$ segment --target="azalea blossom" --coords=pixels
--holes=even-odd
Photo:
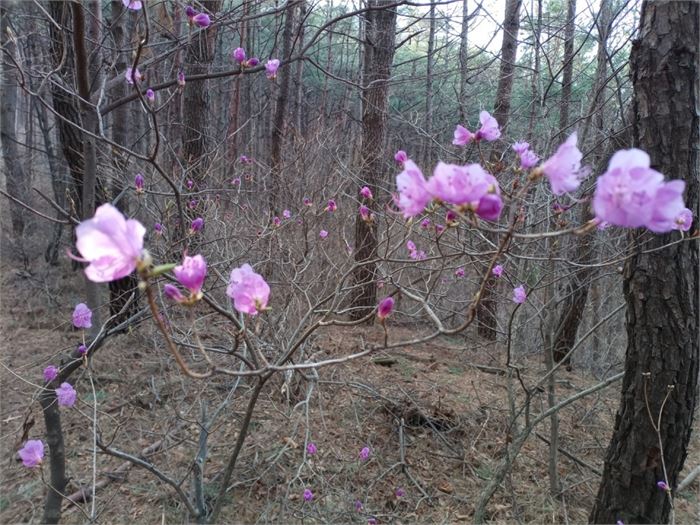
[[[43,377],[45,381],[46,382],[50,382],[57,378],[58,376],[59,370],[56,366],[50,365],[43,370]]]
[[[207,28],[211,24],[211,20],[209,16],[205,13],[198,13],[192,18],[192,22],[196,25],[201,28]]]
[[[280,65],[280,60],[276,59],[271,59],[266,62],[265,67],[266,71],[266,75],[268,79],[272,79],[276,78],[277,72]]]
[[[257,66],[260,62],[258,58],[256,57],[251,57],[243,64],[248,67],[253,67]]]
[[[144,78],[138,68],[136,69],[134,74],[132,67],[128,67],[126,70],[125,75],[126,82],[132,86],[135,82],[139,82]]]
[[[234,301],[234,308],[241,313],[246,313],[253,316],[266,308],[269,300],[270,288],[262,276],[256,273],[249,264],[245,264],[239,268],[232,270],[226,294]]]
[[[514,303],[520,304],[524,303],[526,301],[527,295],[525,289],[523,285],[521,285],[513,289],[513,297],[512,299]]]
[[[607,171],[597,179],[592,205],[596,218],[617,226],[633,228],[645,226],[656,232],[664,232],[673,230],[677,224],[676,220],[685,209],[682,197],[685,183],[679,180],[664,183],[662,174],[650,168],[650,158],[644,151],[637,149],[617,151],[611,159]]]
[[[492,194],[497,198],[500,194],[499,182],[478,164],[472,164],[461,166],[439,162],[436,167],[433,175],[427,183],[427,188],[432,196],[444,202],[460,206],[466,206],[474,211],[478,211],[481,199],[487,195]],[[494,212],[498,212],[495,218],[497,219],[503,204],[498,208],[499,199],[490,198],[488,203],[482,204],[482,215],[490,220],[494,220]]]
[[[83,329],[88,329],[92,327],[91,319],[92,317],[92,311],[86,304],[82,303],[78,303],[75,307],[72,316],[72,320],[73,324],[76,328]]]
[[[552,191],[555,195],[559,195],[576,190],[580,185],[581,180],[584,174],[581,168],[582,153],[577,147],[577,135],[574,131],[563,144],[561,144],[553,156],[543,163],[541,167],[542,171],[549,181]]]
[[[312,202],[310,198],[306,197],[304,197],[303,200],[303,205],[306,206],[312,206],[313,203]]]
[[[462,125],[457,125],[454,132],[454,136],[452,144],[455,145],[463,146],[468,144],[474,140],[475,136],[474,134]]]
[[[158,223],[155,223],[154,226],[154,230],[158,235],[162,234],[163,228],[162,224]]]
[[[239,47],[234,50],[232,55],[234,60],[240,64],[243,64],[246,60],[246,53],[244,49],[240,47]]]
[[[312,500],[314,496],[313,492],[309,489],[308,488],[304,490],[303,497],[304,501],[308,502]]]
[[[390,295],[381,300],[378,305],[377,312],[377,317],[380,321],[384,321],[392,312],[395,304],[395,300]],[[369,449],[366,447],[362,449],[360,455],[362,457],[363,451],[367,450],[367,457],[362,458],[365,459],[369,456]]]
[[[88,350],[87,346],[84,344],[80,344],[77,349],[78,354],[82,356],[86,355]]]
[[[359,206],[359,213],[361,217],[362,220],[366,222],[371,222],[372,220],[372,215],[370,210],[365,204]]]
[[[323,210],[326,211],[332,212],[336,211],[337,207],[336,201],[333,199],[329,199],[326,208]]]
[[[155,100],[155,93],[153,89],[149,88],[146,92],[145,95],[149,102],[154,102]]]
[[[198,254],[193,257],[185,256],[181,265],[177,266],[172,270],[179,283],[190,291],[191,295],[195,297],[201,294],[201,289],[207,273],[207,265],[203,256]]]
[[[283,211],[283,216],[286,220],[287,219],[291,218],[291,214],[290,210],[286,209],[284,210]]]
[[[691,210],[685,207],[681,212],[676,218],[674,228],[681,231],[688,231],[692,225],[693,219],[693,215]]]
[[[139,193],[143,193],[144,191],[144,187],[145,181],[143,176],[141,173],[137,173],[137,174],[134,179],[134,183],[136,192]]]
[[[131,219],[126,219],[122,213],[110,204],[106,203],[97,208],[95,215],[92,219],[81,222],[76,228],[76,246],[84,261],[91,263],[85,268],[86,277],[93,282],[110,282],[126,276],[133,272],[143,252],[143,239],[147,229],[138,221]]]
[[[408,240],[406,244],[406,246],[409,252],[415,252],[417,248],[415,244],[412,240]]]
[[[465,269],[462,267],[455,269],[455,276],[459,278],[460,278],[464,277],[465,273]]]
[[[164,285],[163,289],[163,293],[170,299],[179,303],[186,301],[185,297],[175,285],[169,283]]]
[[[396,178],[396,182],[399,195],[395,200],[398,208],[402,211],[405,218],[413,217],[422,213],[425,208],[432,199],[431,194],[427,191],[425,178],[419,168],[409,159],[404,162],[404,169]]]
[[[24,466],[28,468],[33,468],[38,466],[42,463],[44,455],[44,443],[40,440],[28,440],[18,452]]]
[[[398,150],[394,155],[394,159],[397,163],[397,164],[401,165],[407,161],[408,160],[408,156],[406,152],[402,150]]]
[[[664,481],[658,481],[657,483],[657,487],[661,490],[666,491],[670,491],[670,488],[668,484]]]
[[[141,10],[143,6],[142,1],[138,0],[122,0],[122,3],[127,9],[135,11]]]
[[[317,452],[317,448],[315,444],[316,443],[310,442],[307,445],[306,450],[308,455],[315,455]]]
[[[360,195],[364,198],[372,200],[373,196],[371,189],[367,186],[363,186],[360,191]]]
[[[68,383],[64,381],[55,391],[57,398],[59,406],[64,406],[68,407],[73,406],[76,400],[77,393],[73,387]]]
[[[322,229],[319,233],[319,237],[323,239],[327,238],[328,234],[328,232],[327,231]]]
[[[421,228],[426,229],[430,227],[431,222],[429,218],[426,218],[422,220],[420,224]]]
[[[495,118],[486,111],[480,111],[480,120],[481,126],[474,136],[476,141],[483,139],[487,141],[493,141],[498,139],[501,135],[498,123]]]
[[[200,217],[196,218],[192,221],[190,230],[192,233],[201,231],[203,229],[204,225],[204,219]]]
[[[185,75],[183,71],[179,71],[177,75],[177,82],[180,87],[184,87],[186,84]]]
[[[480,198],[476,211],[476,214],[483,219],[490,221],[497,221],[503,208],[503,203],[500,195],[493,193],[488,193]]]
[[[492,270],[492,274],[496,277],[501,277],[504,271],[504,270],[503,266],[499,265],[495,265],[493,269]]]
[[[192,6],[188,5],[185,9],[185,13],[188,18],[191,19],[198,13]]]
[[[273,226],[277,227],[281,225],[281,220],[279,216],[274,216],[272,220],[273,224]]]
[[[369,447],[363,447],[360,452],[359,454],[360,458],[362,461],[366,461],[370,456],[371,455],[371,451]],[[393,303],[392,301],[392,305],[393,307]]]

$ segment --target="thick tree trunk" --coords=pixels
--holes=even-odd
[[[208,166],[207,145],[207,135],[209,131],[210,112],[209,103],[210,80],[200,82],[187,82],[185,87],[183,113],[184,120],[183,139],[183,156],[190,171],[188,175],[195,182],[197,189],[202,189]],[[208,74],[214,58],[214,50],[216,39],[216,29],[212,27],[205,30],[200,30],[195,26],[190,30],[194,33],[187,48],[185,63],[185,77]],[[221,0],[202,0],[200,4],[207,13],[214,13],[218,11],[221,5]]]
[[[360,179],[362,185],[367,185],[376,196],[379,184],[383,180],[386,169],[385,158],[385,148],[388,116],[387,112],[388,104],[389,82],[394,54],[394,44],[396,25],[396,8],[381,8],[393,2],[390,0],[370,0],[368,6],[379,8],[367,12],[365,26],[364,54],[362,135]],[[355,238],[355,261],[359,264],[354,273],[354,287],[352,297],[352,318],[359,319],[371,313],[376,304],[375,264],[369,261],[376,257],[377,243],[377,224],[364,222],[356,213]],[[373,209],[373,202],[369,207]]]
[[[627,329],[628,341],[621,404],[606,457],[603,477],[590,519],[594,523],[663,523],[668,520],[671,504],[669,494],[656,487],[659,480],[667,481],[673,495],[686,456],[697,399],[699,353],[698,331],[699,283],[699,249],[697,241],[683,242],[657,250],[668,243],[678,241],[679,233],[655,235],[645,231],[634,231],[630,236],[637,253],[625,264],[624,289],[627,305]],[[636,118],[633,125],[635,145],[649,153],[654,168],[670,177],[686,180],[686,204],[693,211],[696,229],[699,205],[698,98],[699,93],[697,36],[700,32],[700,5],[694,1],[673,2],[643,2],[640,39],[633,45],[631,58]]]
[[[517,39],[520,25],[520,12],[521,0],[507,0],[505,10],[499,79],[494,106],[493,115],[499,123],[503,136],[506,131],[510,114],[511,98],[514,77],[515,63],[518,43]],[[496,302],[494,296],[495,278],[490,274],[477,310],[478,333],[487,340],[496,340],[497,334],[496,328],[497,324]],[[498,148],[494,148],[492,158],[498,158]]]

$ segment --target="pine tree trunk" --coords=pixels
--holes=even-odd
[[[603,476],[590,521],[596,523],[666,523],[672,510],[669,494],[657,488],[657,482],[664,479],[674,492],[687,452],[697,400],[699,353],[698,331],[699,283],[699,249],[697,241],[683,242],[657,250],[666,244],[678,240],[679,232],[657,235],[644,231],[634,231],[629,236],[636,252],[627,262],[624,273],[624,292],[627,304],[627,347],[621,404],[606,457]],[[696,1],[644,2],[642,6],[640,39],[633,45],[631,59],[635,116],[633,131],[635,145],[650,154],[653,168],[672,178],[686,180],[686,204],[693,212],[696,229],[699,204],[699,163],[698,72],[699,56],[698,45],[700,6]],[[652,423],[660,422],[657,434]]]
[[[367,12],[365,26],[364,54],[363,95],[361,163],[360,173],[361,185],[367,185],[376,196],[379,184],[384,181],[386,169],[385,158],[385,148],[388,118],[388,103],[389,83],[395,48],[394,43],[396,27],[396,8],[381,8],[393,2],[390,0],[370,0],[368,6],[377,8]],[[355,238],[355,262],[361,265],[354,270],[354,288],[352,296],[352,318],[358,319],[370,314],[376,305],[375,263],[369,261],[376,257],[377,243],[377,223],[366,223],[356,213]],[[368,206],[373,209],[374,202]]]

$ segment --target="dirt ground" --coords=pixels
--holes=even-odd
[[[232,479],[235,483],[222,514],[222,523],[281,522],[366,523],[371,515],[381,523],[470,523],[478,496],[499,463],[506,442],[510,439],[506,378],[485,367],[498,367],[504,358],[497,348],[484,349],[463,338],[444,339],[394,352],[389,363],[378,364],[367,358],[320,370],[316,381],[307,381],[296,375],[286,389],[280,378],[269,381],[256,408],[253,424]],[[148,324],[109,340],[92,361],[92,372],[82,371],[74,382],[80,399],[74,408],[62,410],[70,494],[92,485],[92,410],[96,399],[101,436],[114,447],[135,455],[160,440],[161,446],[147,459],[177,481],[189,474],[200,434],[198,420],[205,405],[209,413],[232,391],[234,380],[220,377],[199,382],[184,378]],[[41,473],[23,468],[16,454],[25,425],[33,423],[29,438],[43,438],[44,429],[37,396],[43,368],[71,350],[80,338],[69,323],[73,305],[81,300],[81,280],[66,261],[51,269],[41,261],[32,262],[27,270],[4,258],[0,274],[2,309],[1,423],[2,485],[0,492],[0,523],[40,522],[45,489]],[[594,499],[618,401],[619,383],[565,408],[560,414],[560,453],[558,468],[562,490],[556,498],[549,494],[547,424],[543,424],[525,443],[511,474],[488,506],[490,519],[497,522],[544,523],[585,523]],[[110,481],[97,492],[95,507],[102,523],[183,523],[188,519],[174,491],[139,467],[125,467],[123,460],[99,452],[96,457],[97,481]],[[215,494],[250,394],[250,383],[241,380],[211,432],[205,474],[205,499]],[[321,358],[344,355],[358,349],[362,340],[377,342],[382,336],[381,328],[328,328],[313,342]],[[692,523],[698,519],[698,481],[675,499],[677,523]],[[557,393],[561,399],[598,382],[582,370],[558,374]],[[63,523],[85,522],[92,503],[65,504]],[[526,384],[542,374],[543,366],[538,358],[522,361]],[[390,325],[390,339],[420,334],[420,328]],[[700,460],[698,432],[694,435],[685,472]],[[313,440],[319,453],[304,459],[304,443]],[[547,405],[542,393],[532,403],[533,414]],[[366,462],[359,460],[359,450],[367,445],[372,453]],[[314,492],[313,501],[305,502],[301,495],[306,487]],[[184,482],[182,489],[191,493],[191,482]]]

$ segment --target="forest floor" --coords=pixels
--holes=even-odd
[[[382,523],[471,522],[477,497],[494,472],[509,438],[506,378],[485,367],[502,367],[503,355],[496,349],[473,348],[465,338],[444,339],[394,352],[391,367],[363,359],[320,370],[315,384],[300,380],[287,396],[281,392],[282,381],[270,381],[257,405],[254,422],[234,474],[234,488],[222,514],[222,522],[299,522],[366,523],[370,515]],[[39,522],[45,490],[40,473],[23,468],[16,455],[25,425],[33,424],[28,437],[43,436],[43,420],[36,398],[43,368],[75,346],[78,335],[69,323],[73,305],[81,298],[81,279],[64,260],[59,267],[48,268],[41,259],[25,270],[5,258],[0,273],[2,312],[0,323],[3,344],[0,452],[3,458],[0,498],[0,523]],[[115,336],[96,355],[92,363],[100,423],[106,438],[115,434],[114,446],[135,454],[162,438],[164,444],[148,459],[175,478],[186,476],[197,448],[199,404],[212,390],[220,401],[231,380],[207,381],[207,388],[184,378],[146,324],[131,333]],[[584,523],[592,507],[619,397],[619,382],[560,411],[560,450],[558,469],[562,489],[557,498],[549,495],[547,425],[543,424],[526,442],[509,477],[488,506],[491,521],[537,523]],[[115,475],[123,461],[100,453],[97,457],[97,480],[113,480],[97,493],[96,508],[102,523],[181,523],[187,519],[173,491],[136,466]],[[70,494],[90,485],[92,476],[92,388],[84,372],[75,384],[80,396],[75,408],[62,410]],[[239,427],[249,391],[243,384],[212,437],[204,480],[215,486]],[[315,341],[324,358],[356,352],[361,340],[380,342],[381,328],[334,328]],[[675,498],[677,523],[698,522],[698,481]],[[598,382],[584,371],[576,370],[558,375],[557,395],[560,400]],[[522,358],[523,381],[530,384],[544,371],[540,357]],[[700,453],[700,434],[695,431],[684,473],[697,464]],[[63,523],[87,521],[78,507],[65,504]],[[416,336],[421,328],[391,325],[390,338]],[[306,438],[316,443],[319,453],[304,461],[303,452]],[[534,414],[546,406],[545,394],[537,394],[531,407]],[[369,460],[361,463],[357,453],[366,445],[373,451]],[[312,502],[304,502],[300,494],[308,487],[315,493]],[[302,403],[310,384],[315,387],[309,405]],[[355,499],[364,503],[361,512],[354,508]],[[402,454],[409,469],[401,472]],[[395,491],[400,487],[406,494],[397,498]],[[81,503],[87,513],[91,503]]]

